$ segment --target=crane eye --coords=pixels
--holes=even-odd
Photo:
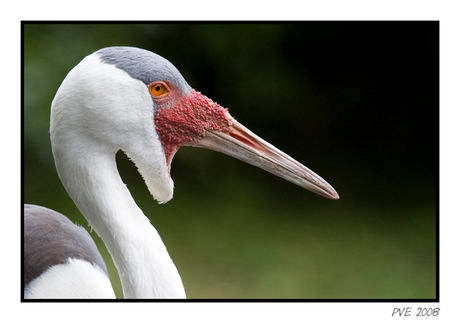
[[[150,94],[154,97],[158,97],[166,95],[169,91],[165,84],[161,82],[155,82],[151,84],[148,86]]]

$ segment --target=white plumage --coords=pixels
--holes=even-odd
[[[105,299],[116,298],[108,277],[104,271],[88,262],[78,259],[68,258],[66,263],[54,265],[48,269],[26,286],[24,290],[24,298],[29,299],[79,299],[100,298]]]

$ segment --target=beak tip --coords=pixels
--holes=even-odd
[[[321,195],[327,198],[332,200],[336,200],[340,199],[340,197],[336,191],[331,187],[330,186],[330,191],[329,189],[326,193],[322,194]]]
[[[332,193],[332,198],[333,200],[337,200],[341,198],[340,197],[336,191],[334,189],[333,195]]]

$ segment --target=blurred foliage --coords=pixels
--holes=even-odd
[[[165,205],[156,206],[135,168],[121,152],[117,157],[120,172],[137,202],[159,231],[182,276],[188,297],[197,298],[436,298],[436,268],[439,105],[439,24],[434,22],[308,22],[293,24],[71,24],[24,23],[23,27],[24,89],[24,201],[51,207],[86,227],[86,222],[65,192],[56,174],[49,139],[50,104],[66,73],[85,56],[102,47],[120,45],[140,47],[156,52],[169,60],[179,69],[191,86],[228,108],[234,117],[256,133],[318,173],[336,188],[341,197],[340,201],[330,201],[229,157],[204,149],[182,148],[174,158],[172,173],[175,183],[175,198]],[[92,233],[106,259],[117,296],[122,296],[116,271],[101,241]]]

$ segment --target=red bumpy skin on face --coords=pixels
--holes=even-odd
[[[231,123],[229,115],[226,109],[193,89],[191,93],[180,98],[174,106],[169,108],[162,106],[161,102],[157,102],[158,106],[155,117],[156,130],[162,143],[165,152],[167,165],[169,166],[172,158],[180,146],[184,146],[205,136],[207,131],[216,131],[229,132],[229,127]]]

